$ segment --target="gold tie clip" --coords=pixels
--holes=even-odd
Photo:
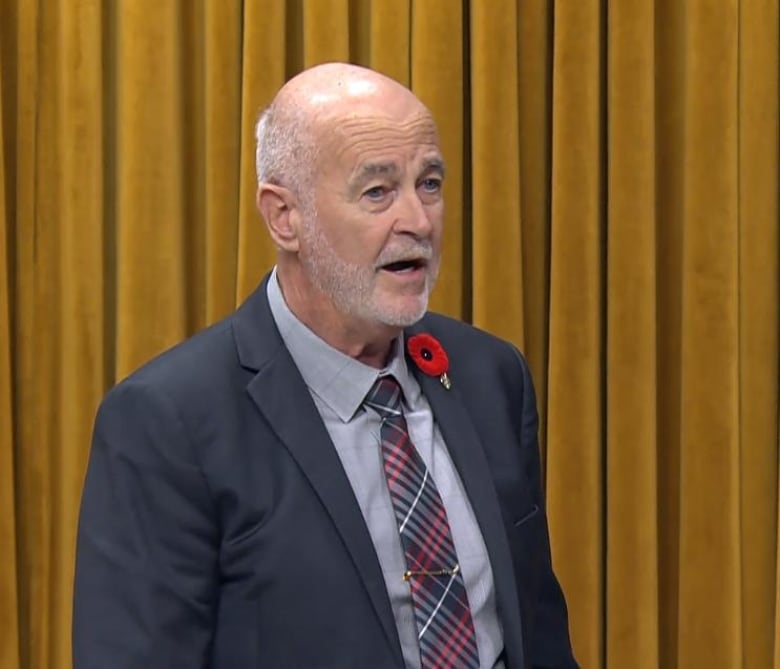
[[[456,564],[453,568],[428,571],[418,571],[408,570],[403,573],[403,581],[409,581],[412,577],[421,576],[451,576],[457,574],[460,569],[459,564]]]

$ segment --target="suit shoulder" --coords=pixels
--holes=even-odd
[[[212,395],[215,390],[224,390],[240,369],[236,348],[232,333],[232,314],[155,356],[131,373],[110,390],[104,401],[109,401],[114,395],[122,395],[130,388],[143,387],[167,397],[176,404],[199,404],[203,398]]]
[[[476,346],[482,355],[486,354],[514,357],[518,355],[522,356],[519,350],[511,343],[475,326],[444,315],[433,312],[428,312],[419,324],[421,329],[428,331],[439,339],[446,350],[454,352],[459,351],[473,351]]]

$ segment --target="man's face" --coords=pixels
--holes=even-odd
[[[314,211],[305,212],[301,235],[300,261],[311,283],[331,299],[339,318],[349,326],[358,321],[404,328],[419,320],[426,310],[429,295],[438,273],[443,219],[442,179],[443,167],[435,126],[427,114],[418,111],[398,118],[381,115],[362,115],[344,121],[323,141],[314,188]]]

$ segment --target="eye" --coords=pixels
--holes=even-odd
[[[364,191],[363,196],[373,201],[380,201],[385,197],[387,193],[387,189],[383,186],[374,186]]]
[[[418,187],[419,196],[422,202],[426,204],[434,204],[440,202],[442,198],[442,181],[441,177],[426,177],[419,182]]]
[[[439,178],[429,177],[421,181],[420,188],[427,193],[437,193],[441,190],[442,184],[442,180]]]

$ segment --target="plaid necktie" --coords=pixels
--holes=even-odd
[[[479,659],[474,628],[463,578],[457,558],[445,509],[432,477],[410,439],[401,407],[401,388],[393,376],[378,378],[365,400],[365,405],[377,412],[382,419],[380,433],[385,474],[406,559],[407,569],[403,576],[410,584],[423,669],[479,669]]]

